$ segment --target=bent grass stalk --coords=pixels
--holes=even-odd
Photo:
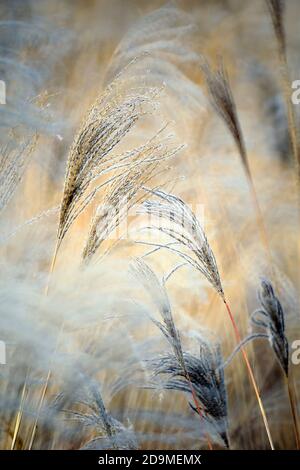
[[[274,450],[274,446],[266,414],[261,398],[260,394],[252,368],[250,364],[249,359],[244,347],[242,347],[241,350],[247,369],[250,380],[253,386],[262,417],[267,434],[270,446],[272,450]],[[223,300],[231,322],[234,332],[237,344],[241,343],[242,339],[238,327],[236,323],[230,307],[224,296]]]

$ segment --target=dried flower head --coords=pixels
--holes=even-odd
[[[233,94],[232,92],[227,73],[222,62],[216,71],[213,71],[206,62],[202,66],[211,102],[216,112],[226,125],[234,140],[238,149],[241,159],[243,165],[248,177],[251,177],[250,169],[245,145],[242,131]]]
[[[177,242],[181,248],[186,248],[191,252],[192,256],[179,249],[175,248],[171,245],[167,244],[161,246],[177,254],[191,265],[202,273],[223,299],[224,294],[218,269],[214,254],[209,244],[205,233],[194,213],[183,200],[178,197],[160,190],[148,191],[160,199],[160,201],[150,200],[145,201],[143,205],[142,212],[149,214],[151,216],[156,216],[159,220],[159,226],[152,226],[147,228],[153,228],[167,235]],[[160,222],[164,220],[168,222],[168,226],[163,226]]]
[[[168,295],[165,285],[161,283],[154,271],[141,259],[137,259],[131,268],[134,275],[142,284],[145,289],[149,293],[159,312],[163,320],[163,324],[153,317],[150,318],[160,330],[169,342],[178,361],[184,370],[185,368],[183,354],[179,333],[175,325]]]
[[[251,320],[253,324],[265,330],[266,334],[268,335],[269,341],[277,358],[285,373],[288,377],[289,367],[289,348],[288,341],[285,334],[285,323],[284,312],[280,302],[275,294],[271,283],[267,280],[262,280],[261,285],[261,289],[258,294],[258,297],[262,308],[255,310],[251,316]]]

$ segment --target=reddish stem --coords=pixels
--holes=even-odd
[[[253,386],[259,406],[262,417],[267,434],[271,449],[274,450],[274,447],[267,419],[263,404],[261,399],[259,390],[255,379],[254,374],[244,347],[242,347],[241,350],[248,372],[250,380]],[[225,305],[233,327],[236,339],[238,344],[241,342],[241,336],[238,328],[230,308],[224,297],[223,301]]]

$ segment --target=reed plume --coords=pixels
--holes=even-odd
[[[282,79],[282,84],[287,113],[289,134],[295,164],[298,192],[300,188],[300,163],[299,140],[296,117],[291,99],[291,84],[290,75],[287,57],[286,44],[286,36],[284,24],[284,17],[286,6],[285,0],[266,0],[266,4],[271,18],[274,31],[277,42],[278,53],[280,64]]]
[[[267,258],[272,276],[274,273],[272,256],[264,221],[253,179],[246,147],[236,105],[229,81],[228,75],[222,63],[216,71],[213,71],[205,61],[202,67],[212,105],[216,112],[223,121],[233,138],[239,153],[248,183],[251,197],[256,214],[257,222],[260,232],[262,242],[267,254]]]
[[[204,231],[196,217],[188,206],[179,198],[175,196],[159,190],[150,190],[150,194],[157,197],[159,201],[148,200],[144,202],[143,206],[140,212],[158,217],[160,222],[159,226],[150,226],[145,228],[151,229],[155,229],[173,239],[180,246],[174,249],[174,245],[154,243],[158,248],[164,248],[178,255],[182,258],[190,265],[204,275],[223,301],[232,324],[237,344],[241,343],[242,338],[223,289],[216,260],[213,252],[210,246]],[[261,413],[271,449],[274,448],[268,422],[259,391],[246,351],[243,347],[241,350],[248,371],[249,377],[254,389]],[[160,223],[165,220],[172,225],[166,228]],[[182,248],[187,248],[191,255],[183,251]]]
[[[76,381],[77,386],[68,391],[66,398],[73,406],[62,410],[68,419],[90,429],[96,435],[79,448],[82,450],[131,450],[136,449],[138,445],[134,433],[128,429],[108,411],[101,394],[99,383],[94,380],[81,370],[78,374]]]
[[[104,187],[111,180],[107,178],[96,187],[86,194],[87,190],[95,180],[119,170],[118,174],[114,176],[115,179],[123,174],[124,169],[129,163],[127,159],[129,155],[117,156],[110,153],[114,148],[125,136],[137,121],[142,112],[142,104],[150,100],[150,94],[133,93],[119,102],[114,96],[116,84],[109,87],[93,106],[75,140],[69,154],[60,212],[58,232],[58,245],[60,245],[68,230],[79,215],[91,201],[99,189]]]

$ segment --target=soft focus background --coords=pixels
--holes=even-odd
[[[263,215],[277,279],[276,289],[286,315],[286,329],[290,344],[299,337],[298,269],[297,247],[299,243],[297,199],[294,186],[294,173],[275,40],[270,18],[264,1],[242,2],[238,0],[180,0],[168,3],[154,0],[0,0],[0,79],[7,83],[7,104],[0,106],[1,159],[10,158],[15,167],[12,195],[5,176],[1,179],[0,248],[0,340],[6,341],[7,365],[0,365],[0,445],[2,449],[25,449],[29,447],[32,428],[37,417],[39,421],[32,448],[72,449],[83,447],[89,440],[102,434],[98,427],[71,413],[73,392],[97,387],[107,409],[126,429],[126,439],[137,440],[137,447],[155,449],[195,449],[207,446],[204,427],[188,405],[187,397],[176,391],[144,390],[150,374],[146,359],[168,349],[167,343],[148,317],[158,315],[155,304],[134,278],[129,268],[133,258],[144,254],[150,249],[138,243],[150,235],[140,230],[141,218],[131,215],[133,230],[103,256],[110,244],[101,247],[89,267],[82,267],[81,255],[93,211],[103,196],[100,192],[71,228],[61,246],[50,282],[48,296],[44,294],[56,239],[58,216],[69,150],[78,129],[92,104],[117,74],[122,73],[122,93],[132,87],[156,87],[159,91],[150,114],[142,117],[112,152],[121,153],[140,145],[167,125],[163,132],[179,150],[169,162],[168,172],[155,178],[155,182],[183,198],[199,216],[215,254],[224,286],[243,335],[249,333],[249,314],[258,308],[257,291],[262,276],[268,276],[268,264],[261,240],[245,174],[232,138],[209,104],[200,65],[203,56],[213,65],[222,57],[228,72],[246,142],[253,178]],[[185,267],[175,272],[166,284],[176,324],[187,347],[193,349],[196,332],[221,343],[224,359],[234,350],[235,342],[223,303],[200,273]],[[267,342],[257,341],[247,346],[269,420],[276,449],[295,449],[291,414],[282,372]],[[268,449],[268,444],[257,405],[241,358],[238,354],[225,370],[228,398],[230,439],[232,449]],[[300,5],[298,0],[288,0],[285,19],[288,59],[292,81],[299,78],[299,29]],[[160,279],[171,270],[179,260],[163,250],[146,258]],[[41,391],[49,370],[51,375],[45,398],[40,403]],[[299,366],[291,366],[297,393],[299,386]],[[214,449],[223,447],[217,436],[212,436]]]

